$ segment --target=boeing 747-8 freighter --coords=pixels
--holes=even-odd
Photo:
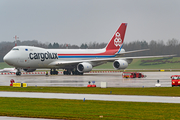
[[[28,46],[16,46],[9,52],[4,56],[3,60],[8,64],[15,67],[17,70],[16,75],[21,75],[20,68],[24,69],[25,71],[30,72],[35,71],[37,68],[40,69],[48,68],[52,70],[50,70],[50,74],[58,74],[58,70],[57,72],[56,69],[64,69],[64,75],[71,75],[69,74],[77,75],[81,75],[85,72],[89,72],[91,71],[93,67],[103,64],[107,62],[113,62],[113,67],[116,69],[124,69],[128,67],[128,64],[130,64],[134,58],[140,58],[161,57],[167,57],[171,55],[164,56],[166,55],[160,56],[150,56],[134,57],[130,57],[118,58],[123,54],[135,52],[144,51],[145,50],[139,50],[126,52],[122,49],[127,23],[122,23],[118,29],[115,33],[110,41],[105,48],[101,49],[46,49],[38,47]]]

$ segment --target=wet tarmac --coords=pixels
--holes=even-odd
[[[19,76],[13,75],[0,75],[0,86],[9,86],[10,84],[10,80],[13,79],[14,79],[16,83],[27,83],[29,87],[30,86],[57,86],[76,87],[85,87],[87,86],[89,81],[95,81],[96,86],[99,87],[100,87],[101,82],[105,82],[107,83],[107,87],[155,87],[155,85],[157,82],[157,80],[159,80],[162,87],[171,87],[171,75],[180,74],[179,72],[144,72],[143,74],[147,75],[147,77],[145,78],[131,78],[125,79],[127,78],[122,78],[122,73],[86,73],[82,76],[83,75],[61,75],[63,74],[55,75],[48,75],[50,76],[42,75],[23,75]]]
[[[105,82],[107,83],[107,87],[154,87],[157,82],[157,80],[159,80],[162,87],[171,87],[171,75],[173,75],[180,74],[179,72],[144,72],[144,74],[148,76],[145,78],[122,78],[122,73],[87,73],[82,76],[75,76],[71,75],[69,76],[60,74],[58,75],[53,75],[47,76],[43,74],[37,75],[39,74],[33,75],[24,75],[20,76],[12,75],[0,75],[0,86],[9,86],[11,81],[9,80],[14,79],[16,83],[27,83],[29,87],[30,86],[57,86],[78,87],[85,87],[87,86],[89,81],[95,81],[96,86],[99,87],[101,82]],[[168,103],[179,103],[179,97],[169,97],[147,96],[124,96],[126,95],[120,96],[113,96],[109,97],[109,95],[84,95],[84,94],[80,97],[78,96],[81,100],[85,98],[87,99],[85,100],[96,100],[115,101],[130,101],[135,100],[132,102],[149,102]],[[27,95],[27,93],[24,94],[19,96],[16,95],[21,93],[16,92],[13,94],[11,92],[7,93],[2,93],[1,91],[1,97],[15,97],[11,95],[14,95],[18,97],[36,98],[36,96],[33,96],[40,93],[28,93],[32,95]],[[47,96],[46,94],[50,94],[50,95],[49,99],[53,98],[64,99],[78,99],[76,98],[69,98],[69,96],[73,96],[74,95],[65,94],[61,94],[45,93],[46,98]],[[40,120],[42,119],[31,118],[28,118],[10,117],[1,116],[0,119],[5,119],[12,120],[16,119],[29,120],[33,119]],[[44,94],[42,94],[42,98],[43,98]],[[112,100],[109,100],[109,98],[112,98]],[[52,94],[56,96],[53,97]],[[41,95],[37,95],[38,97]],[[77,97],[76,93],[75,96]],[[7,95],[10,94],[9,96]]]

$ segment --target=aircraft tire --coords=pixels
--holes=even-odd
[[[76,69],[75,74],[75,75],[79,75],[79,73]]]
[[[67,75],[71,75],[71,72],[67,71]]]
[[[16,72],[16,75],[19,76],[21,75],[21,72]]]

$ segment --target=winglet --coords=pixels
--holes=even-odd
[[[123,43],[126,29],[127,25],[127,23],[122,23],[116,32],[113,36],[112,38],[106,47],[106,50],[113,49],[120,49]]]

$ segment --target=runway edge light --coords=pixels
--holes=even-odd
[[[155,87],[161,87],[161,84],[159,82],[161,81],[157,80],[157,84],[156,82]]]

